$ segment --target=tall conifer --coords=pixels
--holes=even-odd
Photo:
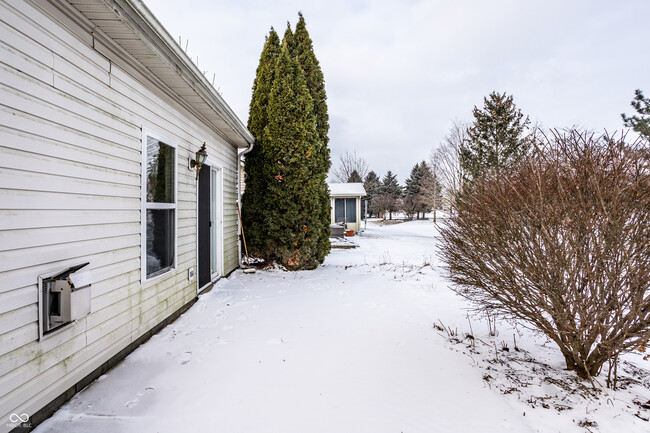
[[[318,194],[321,205],[318,221],[319,231],[319,262],[322,262],[331,249],[329,243],[331,210],[329,193],[325,179],[331,166],[330,150],[328,146],[329,140],[328,136],[329,126],[328,108],[327,108],[324,78],[319,62],[315,54],[312,41],[307,29],[303,15],[299,12],[299,19],[293,37],[294,45],[292,51],[292,55],[300,64],[305,76],[306,84],[313,102],[313,110],[316,121],[316,128],[320,144],[316,149],[315,156],[318,161],[318,172],[323,175],[323,180],[319,188]]]
[[[364,183],[364,188],[367,194],[366,198],[369,202],[368,212],[372,215],[378,215],[380,209],[375,209],[373,206],[373,200],[375,196],[381,194],[381,181],[378,176],[374,171],[370,171],[366,176]]]
[[[282,43],[282,45],[286,45],[289,53],[292,57],[295,50],[296,44],[294,38],[294,34],[291,28],[290,22],[288,20],[287,22],[287,27],[283,36]]]
[[[289,269],[312,269],[321,263],[319,245],[321,238],[319,219],[322,204],[319,199],[319,190],[326,177],[320,174],[319,162],[315,152],[320,144],[317,133],[312,99],[308,91],[304,75],[298,62],[290,56],[288,44],[284,42],[276,66],[275,77],[268,104],[268,122],[264,131],[264,140],[266,145],[263,150],[270,176],[267,198],[269,202],[265,216],[269,226],[268,240],[272,257],[278,260]]]
[[[246,159],[247,187],[243,199],[243,215],[246,232],[253,254],[269,260],[278,260],[289,269],[312,269],[322,262],[330,250],[330,203],[326,180],[331,163],[327,145],[328,119],[323,77],[301,14],[295,35],[288,23],[281,46],[277,35],[272,29],[261,57],[254,86],[248,127],[256,139],[256,146]],[[318,110],[314,106],[314,100],[318,101]]]
[[[253,149],[246,156],[244,168],[246,175],[246,189],[242,197],[242,218],[247,238],[248,246],[253,254],[264,256],[267,250],[267,242],[268,226],[264,217],[268,184],[268,175],[264,173],[263,149],[267,144],[264,139],[263,133],[268,121],[268,102],[275,75],[275,66],[281,50],[280,39],[272,27],[262,51],[254,83],[247,127],[256,140]]]
[[[525,137],[524,133],[530,121],[515,105],[512,96],[492,92],[488,97],[484,98],[484,106],[482,110],[474,106],[473,114],[475,119],[468,132],[468,138],[461,149],[460,162],[469,182],[476,180],[488,173],[498,173],[509,168],[528,152],[530,141]]]

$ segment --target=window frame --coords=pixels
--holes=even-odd
[[[179,175],[178,164],[178,147],[176,143],[162,134],[142,128],[141,151],[141,260],[141,282],[147,282],[156,280],[172,272],[177,268],[178,236],[178,179]],[[167,203],[147,202],[147,160],[148,156],[147,141],[149,137],[164,143],[174,149],[174,156],[173,163],[174,177],[173,194],[174,198],[173,203]],[[147,275],[147,210],[174,210],[172,237],[173,237],[173,261],[171,266],[163,271],[150,276]]]
[[[359,197],[334,197],[334,201],[333,205],[334,211],[334,220],[336,224],[338,224],[336,210],[337,203],[340,199],[343,204],[343,221],[347,224],[358,224],[357,212]],[[354,205],[353,214],[350,218],[354,218],[354,221],[348,221],[348,204],[349,200],[354,200]]]
[[[346,223],[354,224],[358,224],[357,217],[357,201],[358,203],[357,197],[346,197],[345,202],[345,217]],[[350,217],[348,214],[348,210],[350,210],[350,207],[352,207],[352,214]],[[349,218],[354,220],[352,221],[348,221]],[[348,206],[351,202],[352,206]]]

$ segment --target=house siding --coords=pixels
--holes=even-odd
[[[9,431],[6,421],[11,413],[34,413],[197,296],[196,279],[188,280],[188,269],[196,266],[196,173],[187,169],[188,160],[205,140],[210,157],[223,166],[224,232],[224,271],[228,273],[237,267],[237,148],[224,142],[217,133],[148,80],[119,61],[93,49],[93,36],[60,16],[56,19],[22,0],[0,1],[0,432]],[[174,270],[151,281],[141,282],[141,165],[142,129],[171,139],[177,147],[177,262]],[[91,314],[38,342],[38,275],[87,261],[93,276]]]

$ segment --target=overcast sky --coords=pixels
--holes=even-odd
[[[595,0],[489,1],[435,1],[431,0],[375,1],[333,0],[326,1],[258,0],[144,0],[147,5],[174,38],[181,37],[183,48],[189,39],[187,52],[207,75],[240,118],[246,125],[253,81],[266,35],[272,25],[282,38],[288,20],[294,29],[298,11],[302,11],[325,77],[330,119],[330,144],[333,166],[338,164],[339,155],[348,150],[362,156],[380,177],[392,169],[402,184],[415,163],[427,158],[447,133],[454,119],[471,122],[473,106],[483,107],[483,98],[493,91],[512,93],[516,105],[534,121],[548,127],[580,126],[587,129],[615,131],[623,128],[620,112],[633,113],[629,104],[637,87],[650,94],[650,0],[599,1]]]

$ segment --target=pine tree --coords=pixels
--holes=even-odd
[[[266,39],[257,70],[253,88],[247,127],[255,139],[254,147],[246,156],[244,167],[247,187],[242,197],[242,222],[245,229],[248,247],[253,255],[266,256],[268,248],[268,226],[263,216],[266,208],[266,199],[268,192],[268,177],[264,171],[263,150],[267,144],[264,139],[263,133],[268,121],[268,101],[275,75],[275,65],[281,50],[280,39],[272,27]]]
[[[331,247],[329,242],[331,210],[329,192],[325,179],[331,166],[331,162],[328,133],[329,129],[329,121],[324,78],[319,62],[315,54],[312,41],[306,27],[303,15],[299,12],[299,18],[293,38],[294,45],[292,51],[292,55],[300,64],[305,76],[306,84],[313,102],[313,111],[316,121],[316,128],[320,143],[315,152],[315,158],[318,162],[319,174],[322,169],[323,181],[319,188],[319,196],[322,204],[317,224],[319,233],[318,252],[319,263],[323,262],[324,258],[329,252]]]
[[[384,210],[389,212],[389,219],[392,219],[392,212],[399,210],[400,201],[403,194],[403,188],[400,186],[396,176],[389,170],[385,176],[384,176],[380,190],[381,202],[382,200]]]
[[[437,209],[441,207],[442,195],[442,185],[437,175],[432,170],[430,166],[423,161],[421,164],[423,174],[421,180],[421,185],[419,195],[420,211],[425,213],[433,209],[433,221],[436,222],[437,214]]]
[[[418,199],[420,192],[421,183],[423,172],[419,162],[411,169],[410,177],[406,179],[404,193],[404,209],[403,209],[410,219],[415,213],[418,220],[421,206]]]
[[[313,105],[300,64],[290,56],[288,44],[284,42],[276,65],[275,76],[268,104],[268,122],[264,132],[265,145],[263,152],[270,178],[267,196],[269,203],[265,216],[269,225],[268,236],[273,257],[289,269],[314,269],[321,261],[320,243],[322,234],[319,222],[322,204],[320,197],[320,188],[325,182],[325,174],[315,153],[321,144],[317,133]]]
[[[410,175],[410,177],[406,179],[405,184],[405,188],[404,192],[406,196],[414,196],[418,194],[420,190],[421,181],[423,174],[423,170],[419,162],[413,166]]]
[[[355,170],[354,169],[347,181],[347,183],[362,183],[363,181],[361,177],[357,171]]]
[[[403,190],[402,186],[400,186],[396,175],[389,170],[382,180],[382,185],[381,192],[387,194],[396,199],[402,198]]]
[[[467,177],[467,181],[477,180],[484,175],[498,173],[510,167],[528,152],[530,144],[523,134],[529,123],[528,117],[524,118],[520,110],[516,108],[512,96],[493,92],[485,98],[483,111],[474,106],[473,114],[475,119],[468,132],[468,138],[461,150],[461,165]]]
[[[623,120],[626,127],[630,127],[646,138],[650,139],[650,98],[645,98],[641,90],[637,89],[635,92],[635,97],[631,103],[632,107],[637,111],[638,115],[634,115],[629,117],[624,114],[621,114]]]
[[[380,194],[381,185],[381,181],[377,175],[374,171],[370,171],[366,176],[364,183],[364,188],[366,192],[366,198],[368,201],[368,211],[370,215],[378,215],[379,211],[378,209],[373,208],[373,201],[374,197]]]

